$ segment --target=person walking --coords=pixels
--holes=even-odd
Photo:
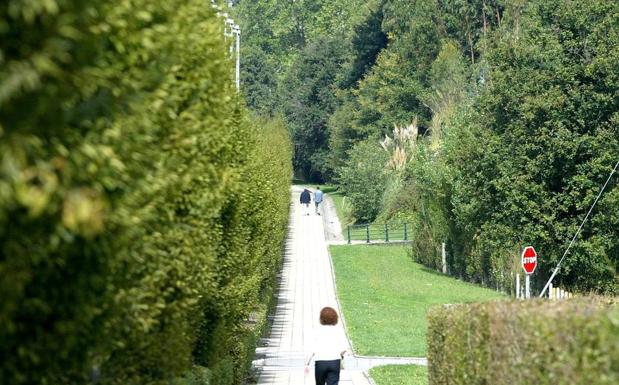
[[[323,199],[323,193],[320,189],[318,185],[316,188],[316,191],[314,192],[315,212],[317,215],[321,215],[319,210],[320,208],[320,204],[322,203]]]
[[[319,319],[320,325],[317,330],[311,352],[305,368],[305,373],[309,374],[309,366],[313,358],[315,362],[315,369],[314,373],[316,385],[339,385],[341,362],[348,349],[348,342],[342,338],[343,334],[337,330],[338,316],[337,312],[331,307],[325,307],[321,310]]]
[[[304,189],[302,193],[300,195],[300,202],[303,207],[305,207],[304,211],[305,215],[309,215],[309,205],[311,202],[311,197],[310,192],[308,189]]]

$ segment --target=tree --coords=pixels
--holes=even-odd
[[[389,156],[387,152],[380,147],[378,140],[370,139],[356,144],[350,152],[348,165],[339,170],[338,180],[345,194],[350,200],[352,207],[352,214],[356,220],[363,223],[372,222],[377,216],[381,210],[383,195],[388,176],[387,169],[387,165]]]
[[[518,23],[502,33],[488,52],[489,82],[476,104],[475,124],[479,150],[460,155],[454,193],[455,211],[459,223],[476,233],[477,258],[486,253],[490,261],[482,266],[484,280],[496,280],[502,269],[492,270],[506,264],[499,245],[535,244],[542,255],[538,276],[546,277],[559,259],[614,163],[619,149],[619,137],[616,127],[619,100],[611,95],[619,93],[619,83],[616,76],[619,70],[619,35],[617,25],[618,4],[601,1],[593,1],[584,3],[535,1],[530,3],[519,16]],[[601,224],[616,223],[615,216],[599,209],[593,213],[595,219],[586,225],[572,255],[565,262],[556,282],[583,290],[616,291],[617,248],[616,243],[618,227]],[[602,208],[609,204],[617,204],[616,184],[612,184],[601,202]],[[576,274],[574,269],[578,263],[587,267]]]
[[[340,40],[331,38],[322,38],[317,41],[308,45],[292,66],[280,86],[281,106],[285,119],[292,132],[292,137],[295,144],[295,157],[294,161],[295,169],[300,172],[302,176],[311,180],[322,181],[330,175],[327,159],[328,140],[327,121],[329,115],[338,107],[333,85],[345,59],[345,48]]]
[[[383,5],[382,2],[375,5],[375,8],[366,16],[365,20],[355,27],[352,34],[351,49],[351,55],[352,59],[346,64],[349,68],[342,81],[340,87],[344,89],[356,87],[357,83],[370,69],[375,63],[379,53],[387,46],[388,41],[387,36],[384,32],[381,27],[383,19]]]
[[[243,49],[241,55],[242,55],[241,88],[245,98],[248,107],[265,115],[273,115],[277,109],[277,75],[273,70],[273,58],[258,48],[250,46]]]
[[[382,29],[389,37],[389,46],[382,51],[371,71],[359,84],[359,88],[354,94],[358,96],[360,108],[357,125],[367,127],[368,131],[379,134],[387,133],[396,125],[407,124],[417,117],[422,133],[426,131],[431,115],[430,110],[421,102],[421,97],[426,91],[429,84],[429,71],[431,64],[440,48],[440,36],[437,24],[438,10],[436,1],[417,1],[411,2],[385,1]]]

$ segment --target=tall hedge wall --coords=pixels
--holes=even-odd
[[[240,383],[257,329],[261,325],[279,261],[288,217],[291,151],[286,131],[279,122],[255,121],[245,114],[231,82],[231,64],[222,32],[222,23],[204,0],[149,1],[145,0],[11,0],[0,5],[0,384],[27,384],[96,383],[105,384],[166,384],[181,377],[194,365],[193,375],[214,384]]]
[[[541,301],[505,302],[450,306],[433,308],[429,314],[428,350],[429,370],[429,381],[430,385],[521,384],[557,385],[566,384],[609,385],[619,383],[619,308],[614,301],[591,298],[582,298],[575,300],[556,302]]]

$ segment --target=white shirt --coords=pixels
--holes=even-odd
[[[314,197],[315,203],[321,203],[323,200],[323,192],[320,190],[316,190],[314,194]]]
[[[348,343],[342,330],[334,325],[320,325],[315,331],[315,335],[310,347],[311,349],[310,356],[313,352],[315,361],[324,361],[337,360],[341,359],[341,353],[349,349]]]

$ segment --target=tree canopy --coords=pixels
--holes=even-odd
[[[619,156],[618,102],[619,44],[619,4],[605,1],[481,0],[375,1],[364,4],[349,0],[303,6],[301,1],[278,6],[303,8],[307,27],[304,44],[263,52],[274,59],[272,93],[277,100],[268,113],[282,113],[296,143],[295,170],[300,177],[338,182],[350,199],[359,221],[408,219],[416,225],[413,253],[417,260],[435,267],[440,261],[440,243],[447,242],[449,269],[452,274],[509,291],[519,268],[519,249],[529,243],[539,248],[541,265],[535,285],[542,285],[574,234]],[[556,284],[584,291],[617,292],[618,224],[615,212],[619,191],[614,177],[558,276]],[[392,141],[394,127],[406,127],[413,124],[419,139],[395,149],[379,147],[386,135]],[[375,152],[385,151],[383,167],[359,168],[363,158],[379,160]],[[397,170],[388,165],[393,156],[406,158],[406,166]],[[265,2],[239,2],[239,10]],[[341,9],[346,18],[333,18],[332,9]],[[273,27],[284,20],[276,17],[268,22]],[[375,179],[382,187],[361,182]],[[261,29],[249,33],[261,37]]]

